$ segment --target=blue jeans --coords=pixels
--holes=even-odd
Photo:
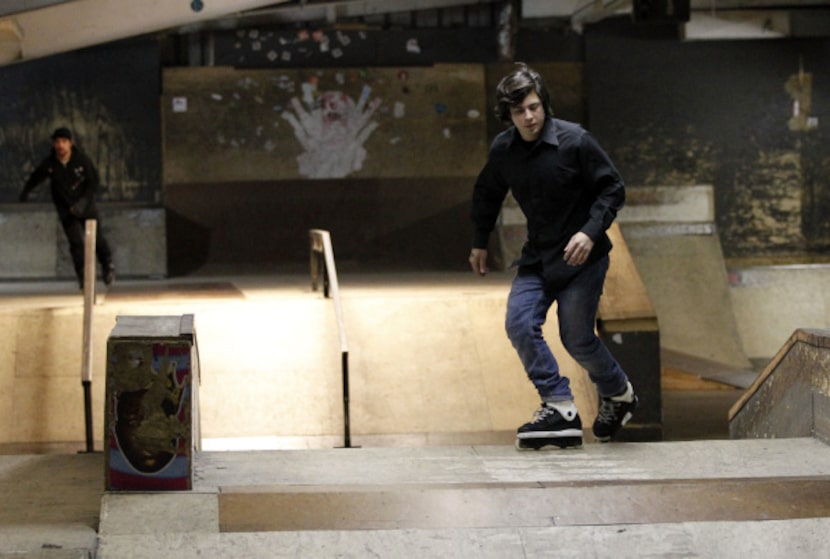
[[[596,384],[600,396],[615,396],[625,389],[628,378],[606,347],[595,333],[596,316],[609,261],[606,257],[586,267],[564,288],[556,292],[545,291],[545,282],[541,273],[521,267],[513,281],[508,299],[505,325],[508,337],[515,348],[529,378],[533,383],[544,402],[552,402],[573,400],[569,378],[560,375],[558,363],[543,337],[542,330],[549,309],[556,301],[560,337],[565,349],[588,372],[590,379]]]

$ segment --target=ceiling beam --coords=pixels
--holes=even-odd
[[[0,20],[5,25],[12,26],[20,31],[17,49],[6,49],[6,59],[0,60],[0,64],[23,61],[168,29],[196,21],[202,21],[224,17],[242,11],[281,3],[280,0],[206,0],[195,5],[197,9],[191,7],[191,0],[143,0],[139,2],[126,2],[122,0],[76,0],[22,13]]]
[[[284,5],[245,12],[233,17],[220,19],[216,21],[196,22],[183,27],[180,32],[190,32],[207,29],[223,29],[261,25],[274,25],[304,23],[324,23],[333,24],[340,20],[386,14],[466,6],[504,2],[504,0],[328,0],[318,1],[310,0],[306,2],[294,2]]]
[[[66,3],[75,1],[77,0],[4,0],[0,5],[0,17],[34,10],[53,5]]]
[[[576,31],[581,33],[585,25],[595,23],[610,16],[632,12],[631,11],[632,0],[589,0],[575,11],[571,17],[571,27]]]

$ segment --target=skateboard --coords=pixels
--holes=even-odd
[[[518,450],[539,450],[547,446],[553,446],[562,449],[576,449],[581,448],[583,444],[583,440],[581,436],[567,436],[565,437],[541,438],[525,438],[517,437],[515,445]]]

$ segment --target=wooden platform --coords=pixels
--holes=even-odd
[[[661,352],[662,380],[665,388],[677,390],[728,390],[736,388],[748,388],[757,377],[759,372],[739,368],[731,365],[663,348]]]

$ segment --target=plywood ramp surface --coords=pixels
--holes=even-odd
[[[607,232],[613,244],[613,248],[609,256],[610,262],[602,297],[600,301],[599,315],[602,320],[607,322],[616,321],[642,321],[652,329],[656,329],[656,315],[644,283],[635,264],[630,251],[618,224],[614,222]]]
[[[345,325],[348,334],[352,435],[368,437],[406,434],[428,440],[468,444],[481,441],[483,433],[510,433],[531,418],[540,401],[504,331],[505,306],[512,275],[495,273],[485,278],[455,273],[360,276],[341,277]],[[199,389],[202,435],[207,439],[273,437],[283,440],[339,437],[344,432],[340,348],[332,301],[311,290],[307,275],[295,280],[268,277],[253,285],[243,282],[169,282],[170,292],[163,291],[164,282],[122,282],[94,309],[93,340],[93,418],[103,417],[107,340],[118,315],[194,315],[202,374]],[[36,295],[31,309],[19,298],[0,315],[0,322],[15,334],[1,340],[0,380],[10,397],[0,402],[0,443],[83,441],[83,399],[79,384],[82,306],[78,295],[47,298]],[[562,349],[554,312],[543,330],[571,383],[587,430],[596,414],[596,391],[584,372]],[[52,413],[39,413],[45,405]]]

